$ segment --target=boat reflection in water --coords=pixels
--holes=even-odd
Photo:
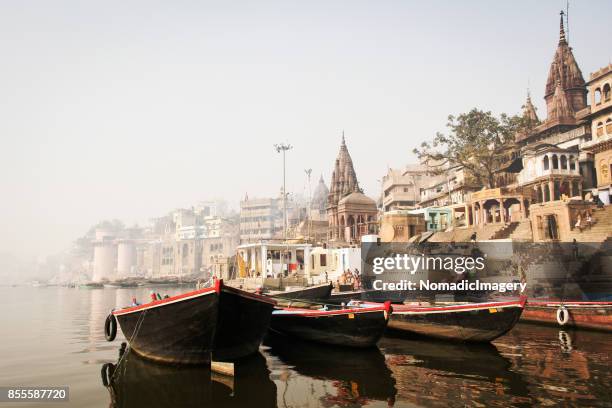
[[[143,358],[132,352],[126,352],[123,358],[119,358],[117,364],[103,364],[102,369],[102,384],[107,387],[110,394],[110,407],[116,408],[161,407],[247,407],[255,401],[262,407],[276,407],[276,388],[269,375],[265,358],[259,353],[242,360],[235,365],[235,376],[233,377],[212,373],[207,366],[173,365],[161,364]]]
[[[612,343],[608,334],[589,331],[569,330],[561,330],[529,324],[523,324],[496,342],[497,349],[509,358],[516,370],[528,377],[532,394],[536,399],[536,404],[546,405],[587,406],[610,406],[612,375],[610,368],[612,364]]]
[[[264,341],[264,346],[269,347],[264,353],[270,357],[268,362],[272,370],[272,376],[278,385],[278,393],[284,397],[282,403],[286,406],[366,406],[372,401],[383,401],[385,406],[394,406],[396,393],[395,382],[385,362],[385,357],[378,348],[356,349],[313,343],[291,338],[290,343],[283,335],[269,334]]]
[[[397,382],[398,394],[397,399],[403,403],[407,401],[418,406],[446,406],[451,400],[453,406],[509,406],[517,404],[529,404],[531,400],[527,384],[521,375],[511,370],[512,362],[501,354],[494,345],[485,343],[481,344],[454,343],[424,339],[409,340],[404,338],[387,336],[378,344],[387,357],[386,362]]]

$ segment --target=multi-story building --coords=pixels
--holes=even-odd
[[[580,148],[592,155],[595,166],[596,178],[596,185],[592,192],[606,205],[611,203],[612,187],[612,94],[611,88],[612,84],[612,63],[591,74],[588,84],[591,101],[590,109],[587,117],[591,124],[592,140],[581,144]]]
[[[282,237],[283,221],[283,204],[281,199],[275,198],[250,198],[247,196],[240,203],[240,239],[241,243],[246,243]]]
[[[427,183],[429,171],[425,165],[416,165],[408,165],[403,169],[395,169],[389,168],[387,173],[382,180],[382,206],[384,212],[393,210],[415,208],[420,200],[420,189]]]

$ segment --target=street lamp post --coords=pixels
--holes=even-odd
[[[283,198],[283,235],[285,244],[287,244],[287,208],[286,177],[286,161],[285,157],[287,151],[292,149],[292,146],[289,144],[282,144],[275,144],[274,147],[278,153],[282,152],[283,158],[283,192],[282,190]],[[284,265],[284,255],[281,250],[281,265]],[[289,273],[288,267],[286,272]]]
[[[311,192],[311,177],[312,169],[310,168],[304,170],[307,176],[308,180],[308,192],[309,196],[308,203],[307,211],[308,223],[308,241],[310,241],[311,231],[311,199],[312,201]]]
[[[286,160],[285,156],[287,151],[292,149],[292,146],[290,144],[286,144],[280,143],[282,144],[275,144],[274,147],[278,153],[282,152],[283,156],[283,231],[283,235],[286,242],[287,236],[287,205],[286,201],[287,197],[286,188]]]

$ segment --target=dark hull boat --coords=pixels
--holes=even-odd
[[[113,340],[116,329],[112,327],[115,318],[134,352],[149,359],[166,363],[195,364],[210,364],[211,357],[221,360],[235,360],[256,352],[268,328],[275,301],[237,289],[225,286],[219,279],[214,287],[206,288],[136,306],[114,310],[107,320],[105,328],[107,340]]]
[[[331,294],[333,286],[330,282],[329,284],[323,284],[310,287],[278,292],[274,292],[269,294],[270,297],[297,300],[325,300],[329,298]]]
[[[216,330],[213,354],[213,359],[221,361],[233,361],[257,352],[270,325],[271,315],[275,305],[276,301],[267,297],[254,294],[235,288],[227,286],[222,286],[219,307],[219,317]]]
[[[393,330],[442,339],[471,342],[489,342],[503,335],[512,329],[518,321],[524,308],[526,298],[515,301],[462,304],[445,306],[394,305],[392,314],[389,323],[389,328]]]
[[[270,326],[272,330],[278,333],[316,342],[328,344],[355,347],[370,347],[375,345],[384,333],[391,311],[390,303],[386,303],[367,307],[353,306],[346,308],[338,308],[334,310],[297,308],[293,307],[278,309],[273,312]]]

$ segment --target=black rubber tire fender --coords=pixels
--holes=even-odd
[[[104,331],[105,339],[110,342],[114,340],[116,336],[117,330],[117,321],[114,315],[112,313],[107,316],[104,326]]]
[[[115,370],[115,365],[111,363],[104,363],[101,369],[101,374],[102,382],[105,387],[107,387],[111,384],[113,375]]]

